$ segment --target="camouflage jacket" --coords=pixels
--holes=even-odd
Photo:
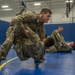
[[[60,42],[62,45],[66,44],[64,38],[61,33],[58,32],[58,30],[54,30],[51,35],[54,37],[55,43],[54,44],[56,48],[60,47]],[[59,33],[60,37],[58,35]]]
[[[18,26],[18,27],[22,25],[29,27],[32,31],[36,32],[37,31],[39,36],[41,40],[42,41],[45,37],[45,32],[44,25],[43,24],[45,23],[40,22],[39,17],[39,16],[33,13],[29,13],[25,14],[19,15],[13,18],[12,20],[12,24],[10,25]]]

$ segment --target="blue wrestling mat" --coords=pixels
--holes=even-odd
[[[25,61],[20,61],[16,54],[15,50],[13,49],[11,49],[6,59],[6,60],[1,61],[0,66],[0,75],[75,75],[75,50],[72,51],[72,53],[46,53],[45,55],[45,59],[44,63],[37,63],[35,64],[33,59],[31,58]]]

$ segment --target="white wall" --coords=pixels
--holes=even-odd
[[[52,11],[52,15],[49,22],[48,23],[48,24],[52,23],[53,25],[53,23],[55,24],[58,23],[56,24],[61,23],[75,23],[75,10],[73,9],[70,13],[68,19],[66,16],[66,9],[65,8],[63,9],[58,9],[60,8],[57,9]],[[0,15],[0,20],[2,20],[10,22],[12,17],[15,16],[16,12],[10,11],[12,12],[1,12]],[[13,13],[14,13],[14,14],[13,15]]]

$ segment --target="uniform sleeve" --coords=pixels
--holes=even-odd
[[[13,28],[15,29],[17,27],[21,27],[25,35],[26,36],[31,40],[34,42],[38,40],[40,40],[39,36],[33,31],[25,24],[24,25],[23,18],[24,17],[18,16],[16,16],[12,21],[12,25],[14,25]],[[28,34],[26,31],[27,29],[29,32]],[[27,21],[31,18],[26,19],[25,17],[26,20],[24,21],[28,20]]]
[[[38,30],[38,34],[42,42],[45,38],[45,30],[43,24],[39,26]]]
[[[61,41],[62,44],[66,44],[64,37],[63,37],[61,33],[60,43]]]
[[[25,29],[29,31],[29,39],[34,42],[39,41],[40,41],[40,39],[38,35],[26,25],[24,25]]]
[[[63,44],[65,44],[65,41],[63,36],[61,35],[63,34],[58,34],[60,33],[56,30],[51,34],[56,38],[54,39],[59,40],[57,41]]]
[[[13,18],[11,22],[11,26],[13,26],[13,28],[14,32],[16,28],[20,27],[23,31],[26,37],[27,35],[26,30],[23,25],[24,25],[20,16],[17,16]]]
[[[31,22],[36,19],[37,19],[38,15],[35,14],[31,12],[24,14],[23,17],[23,21],[26,22]]]

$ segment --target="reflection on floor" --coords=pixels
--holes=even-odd
[[[46,61],[45,59],[44,63],[34,63],[34,60],[31,58],[26,61],[20,61],[16,54],[15,50],[13,49],[11,49],[8,55],[6,60],[1,61],[0,66],[0,75],[75,75],[75,50],[72,51],[72,53],[46,53],[45,55]]]

